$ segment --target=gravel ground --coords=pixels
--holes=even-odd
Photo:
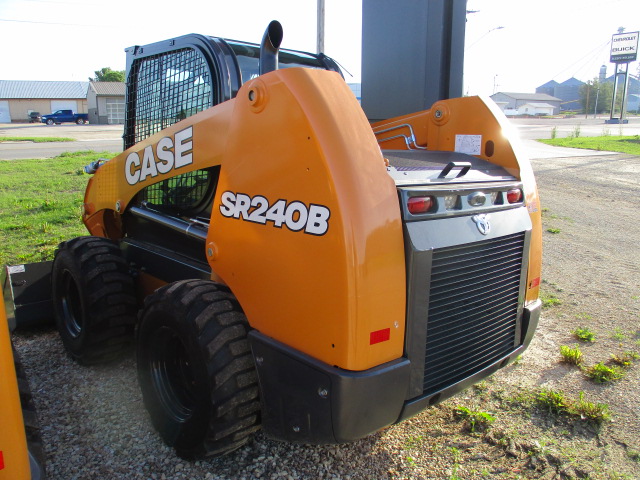
[[[631,366],[622,380],[609,384],[593,384],[579,369],[560,363],[559,346],[578,344],[571,332],[577,327],[590,327],[597,335],[593,344],[580,344],[588,365],[608,360],[611,354],[640,349],[640,272],[637,241],[640,236],[637,208],[640,172],[640,158],[627,155],[534,160],[542,200],[544,227],[557,233],[544,232],[544,294],[556,296],[561,303],[544,310],[539,332],[521,361],[500,371],[490,379],[409,420],[351,444],[335,446],[307,446],[275,442],[259,433],[249,445],[223,458],[197,462],[182,461],[160,439],[149,422],[136,381],[133,352],[116,363],[100,367],[82,367],[69,360],[55,331],[46,328],[14,335],[14,341],[27,369],[42,427],[49,479],[320,479],[476,479],[543,478],[640,479],[640,366]],[[613,419],[599,426],[583,419],[557,415],[536,406],[530,396],[542,388],[553,389],[576,401],[582,392],[586,401],[608,403]],[[495,421],[474,426],[460,415],[459,406],[494,417]]]

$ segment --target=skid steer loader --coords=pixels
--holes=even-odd
[[[278,440],[321,444],[352,441],[414,415],[490,375],[520,355],[531,340],[540,315],[541,226],[539,201],[530,163],[519,153],[503,114],[490,102],[474,97],[439,101],[429,110],[370,124],[331,57],[281,49],[282,29],[278,22],[270,23],[261,45],[194,34],[127,49],[127,86],[124,152],[111,160],[95,162],[85,169],[91,174],[83,204],[83,220],[91,236],[69,240],[59,245],[52,268],[52,296],[57,325],[66,349],[78,362],[89,364],[115,358],[135,338],[139,383],[152,421],[166,443],[187,459],[222,454],[242,446],[259,427]]]

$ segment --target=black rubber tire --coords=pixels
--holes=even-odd
[[[85,124],[84,123],[84,120],[80,118],[79,117],[76,121],[76,124],[81,125]]]
[[[167,445],[174,447],[180,458],[191,459],[224,455],[244,445],[259,427],[260,417],[259,389],[255,367],[247,338],[248,322],[239,304],[228,288],[210,281],[198,280],[185,280],[166,285],[147,297],[136,334],[138,377],[145,405],[153,423]]]
[[[119,357],[122,352],[132,344],[137,311],[137,304],[133,280],[129,272],[129,267],[117,245],[109,239],[98,237],[79,237],[60,244],[56,252],[52,270],[52,295],[56,324],[63,343],[69,354],[78,362],[86,365],[110,361]]]
[[[31,478],[42,480],[46,478],[46,457],[43,446],[37,413],[25,371],[19,356],[12,344],[13,355],[23,418],[27,442],[31,472]]]
[[[46,124],[51,126],[52,125],[55,123],[52,119],[48,119],[46,122]]]

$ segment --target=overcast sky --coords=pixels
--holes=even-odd
[[[284,26],[283,47],[311,51],[316,49],[316,0],[245,0],[237,2],[214,0],[184,0],[168,2],[145,0],[0,0],[0,80],[87,80],[94,71],[106,66],[121,71],[125,68],[124,47],[149,43],[189,33],[200,33],[248,41],[259,42],[269,21],[277,18]],[[468,0],[468,9],[478,11],[467,16],[464,94],[491,94],[497,91],[533,92],[536,87],[552,79],[562,82],[573,76],[584,81],[597,77],[600,65],[607,65],[609,75],[614,71],[609,56],[611,35],[623,26],[627,32],[640,30],[640,0]],[[345,75],[348,82],[360,82],[361,32],[361,0],[326,0],[326,28],[325,53],[338,60],[353,76]],[[631,73],[638,75],[638,61],[631,64]]]

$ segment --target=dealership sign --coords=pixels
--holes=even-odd
[[[632,32],[628,33],[613,34],[611,44],[610,62],[615,63],[626,63],[635,61],[637,58],[639,32]]]

